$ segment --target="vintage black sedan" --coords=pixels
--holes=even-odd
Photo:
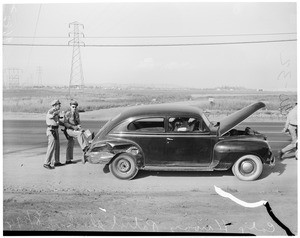
[[[247,127],[243,130],[238,130],[234,128],[236,126],[256,111],[265,106],[263,102],[256,102],[228,116],[216,123],[211,123],[201,109],[192,106],[164,105],[156,105],[140,106],[129,109],[121,113],[106,123],[98,132],[92,142],[88,151],[85,155],[86,160],[92,163],[106,164],[115,177],[122,179],[131,179],[135,177],[139,170],[166,171],[207,171],[232,169],[234,175],[241,180],[255,180],[260,176],[263,170],[263,164],[273,165],[275,160],[265,136]]]

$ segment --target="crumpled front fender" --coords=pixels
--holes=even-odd
[[[95,164],[108,164],[115,155],[115,154],[108,152],[104,151],[100,151],[98,152],[92,152],[85,155],[85,159],[89,162]]]
[[[136,162],[138,166],[142,166],[142,156],[141,151],[137,146],[133,145],[133,143],[114,141],[100,141],[91,145],[91,147],[87,153],[86,152],[85,159],[89,162],[95,164],[109,164],[113,158],[117,155],[121,153],[129,153],[133,155],[137,160]]]

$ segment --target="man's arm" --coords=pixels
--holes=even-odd
[[[287,132],[288,131],[288,127],[290,123],[290,112],[287,116],[286,122],[284,127],[283,132]]]
[[[48,114],[48,118],[50,119],[54,119],[58,114],[59,116],[60,111],[55,109],[50,109],[47,114]]]
[[[74,129],[75,131],[76,127],[77,126],[74,126],[69,123],[69,119],[71,115],[70,112],[66,112],[68,113],[65,113],[64,120],[64,126],[68,129]]]
[[[75,114],[76,116],[77,130],[81,130],[81,126],[79,113],[76,111]]]
[[[80,112],[76,111],[76,120],[78,124],[79,126],[80,124],[80,120],[79,113]]]

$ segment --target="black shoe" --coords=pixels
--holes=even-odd
[[[66,161],[65,165],[66,164],[74,164],[77,163],[71,160],[70,161]]]
[[[42,166],[47,169],[53,169],[55,168],[49,165],[45,164]]]
[[[57,162],[53,164],[55,165],[53,166],[58,167],[64,165],[59,162]]]

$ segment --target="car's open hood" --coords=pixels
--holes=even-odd
[[[221,135],[221,136],[226,133],[233,128],[239,124],[255,112],[260,109],[266,106],[265,105],[263,102],[258,102],[250,105],[228,116],[221,120],[220,121],[219,135]]]

